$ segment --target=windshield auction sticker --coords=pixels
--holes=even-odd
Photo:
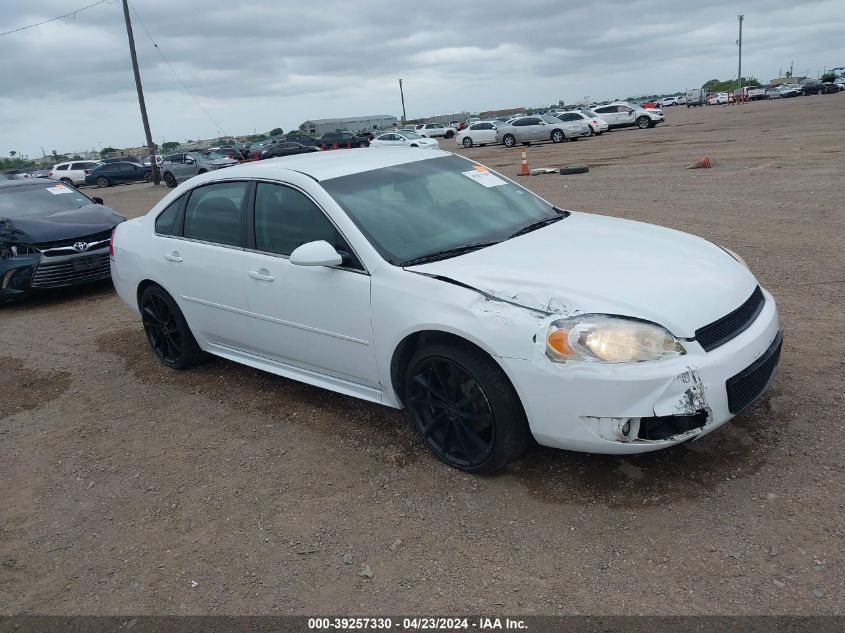
[[[480,184],[488,188],[505,185],[507,183],[488,171],[473,170],[471,171],[462,172],[463,175]]]
[[[62,194],[66,194],[73,193],[71,189],[62,184],[58,184],[47,188],[47,191],[54,195]]]

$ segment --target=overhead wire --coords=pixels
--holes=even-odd
[[[39,26],[67,17],[74,16],[79,13],[107,2],[113,3],[117,0],[98,0],[98,1],[86,6],[53,18],[7,31],[0,33],[0,37],[12,34]]]
[[[138,20],[150,41],[165,63],[187,93],[214,125],[221,137],[225,135],[223,129],[211,115],[202,105],[187,86],[173,67],[159,46],[155,41],[145,24],[143,20],[135,8],[132,2],[128,2],[135,16]]]

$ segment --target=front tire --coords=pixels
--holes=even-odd
[[[470,137],[466,137],[462,139],[462,144],[464,148],[471,148],[473,145],[473,141]]]
[[[148,171],[144,173],[144,175],[143,179],[145,183],[149,183],[152,182],[152,171]]]
[[[506,147],[511,148],[515,146],[516,142],[515,136],[512,134],[506,134],[503,138],[503,143]]]
[[[651,127],[651,121],[649,117],[645,116],[641,116],[636,120],[637,126],[641,129],[646,129]]]
[[[96,184],[98,188],[105,188],[109,186],[110,184],[109,180],[105,177],[104,176],[100,176],[96,178]]]
[[[447,131],[445,134],[445,138],[448,139],[450,139],[454,137],[455,133],[452,131]]]
[[[146,288],[142,294],[139,303],[143,327],[149,343],[153,351],[162,363],[173,369],[185,369],[198,364],[202,361],[204,354],[196,342],[183,315],[172,297],[160,286],[153,285]]]
[[[170,188],[175,188],[178,184],[174,175],[170,172],[166,172],[163,178],[166,185]]]
[[[529,429],[523,408],[512,386],[503,371],[489,355],[474,347],[437,344],[418,350],[411,359],[405,380],[405,398],[413,423],[428,447],[437,457],[452,467],[471,473],[481,474],[495,472],[519,456],[526,448],[529,438]]]

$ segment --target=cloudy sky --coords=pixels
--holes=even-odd
[[[841,0],[705,0],[592,0],[586,3],[551,0],[464,2],[433,0],[414,4],[376,0],[323,0],[308,2],[269,0],[132,0],[136,44],[154,140],[182,140],[294,127],[306,119],[375,114],[402,115],[397,78],[404,78],[407,117],[576,101],[679,91],[710,79],[735,77],[737,66],[737,13],[744,13],[743,72],[767,81],[793,62],[796,76],[845,65],[845,14]],[[34,157],[46,152],[140,145],[143,137],[120,1],[111,0],[74,16],[0,37],[0,157],[12,150]],[[95,0],[3,0],[0,32],[39,22],[90,4]],[[199,104],[193,100],[149,40],[144,25]]]

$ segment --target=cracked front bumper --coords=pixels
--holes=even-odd
[[[0,302],[11,301],[22,297],[31,287],[32,276],[41,255],[33,254],[31,255],[20,255],[7,259],[0,260]]]
[[[541,354],[533,360],[499,359],[512,381],[521,399],[534,437],[540,444],[565,449],[589,452],[617,454],[647,452],[700,437],[716,429],[734,416],[729,399],[727,383],[758,365],[770,355],[775,342],[779,353],[779,328],[776,304],[771,294],[763,290],[766,301],[762,310],[751,326],[731,341],[706,353],[696,341],[683,341],[687,355],[661,361],[623,365],[576,362],[560,364],[553,363]],[[694,428],[685,420],[682,433],[662,439],[640,439],[636,432],[645,421],[672,416],[698,420]],[[773,365],[767,379],[753,399],[765,392],[775,374]],[[623,433],[627,421],[628,434]]]

